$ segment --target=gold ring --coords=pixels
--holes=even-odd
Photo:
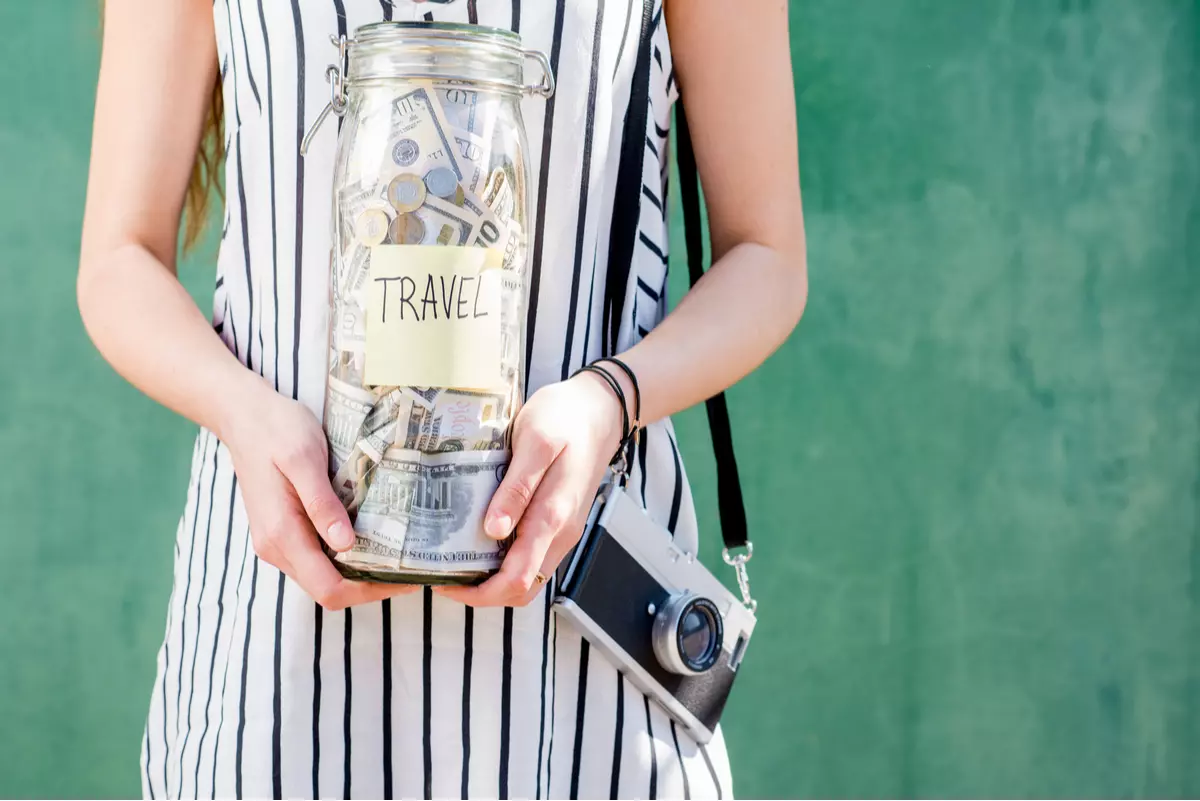
[[[535,575],[535,582],[539,585],[543,585],[548,581],[548,577],[540,571]]]

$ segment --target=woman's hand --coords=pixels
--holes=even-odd
[[[263,386],[234,405],[234,416],[223,429],[245,502],[254,549],[258,556],[286,574],[325,609],[337,610],[413,591],[418,587],[352,581],[342,577],[318,543],[318,535],[336,551],[350,550],[355,540],[351,522],[328,477],[327,443],[320,424],[306,407]]]
[[[485,531],[493,538],[504,539],[516,528],[516,540],[508,552],[498,573],[477,587],[437,587],[434,591],[473,606],[522,606],[529,603],[542,588],[535,580],[539,572],[548,577],[581,537],[596,491],[622,437],[622,414],[619,400],[599,376],[585,372],[567,381],[542,388],[533,395],[514,421],[512,460],[485,516]]]

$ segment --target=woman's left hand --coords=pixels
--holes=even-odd
[[[514,420],[512,460],[486,514],[484,526],[488,536],[504,540],[516,526],[517,535],[498,573],[476,587],[435,587],[440,594],[473,606],[524,606],[539,594],[542,585],[535,580],[539,572],[547,578],[580,538],[602,477],[619,445],[623,433],[620,401],[600,377],[586,371],[568,380],[537,390]]]

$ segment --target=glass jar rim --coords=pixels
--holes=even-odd
[[[492,44],[511,47],[518,54],[522,46],[520,35],[508,29],[467,23],[424,21],[382,21],[361,26],[355,30],[354,37],[351,43],[360,45],[384,43],[396,35],[416,32],[433,38],[482,44]]]

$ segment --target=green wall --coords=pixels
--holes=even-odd
[[[1200,787],[1200,2],[1185,0],[797,0],[791,10],[812,293],[807,316],[786,348],[730,395],[758,557],[751,565],[763,616],[726,724],[740,796],[1197,796]],[[183,499],[192,427],[127,388],[91,349],[78,322],[73,291],[97,55],[94,3],[0,2],[2,112],[0,116],[0,515],[0,796],[134,795],[140,731],[167,599],[172,534]],[[714,522],[711,463],[701,411],[679,422],[705,521]],[[211,251],[183,268],[198,297],[211,284]]]

